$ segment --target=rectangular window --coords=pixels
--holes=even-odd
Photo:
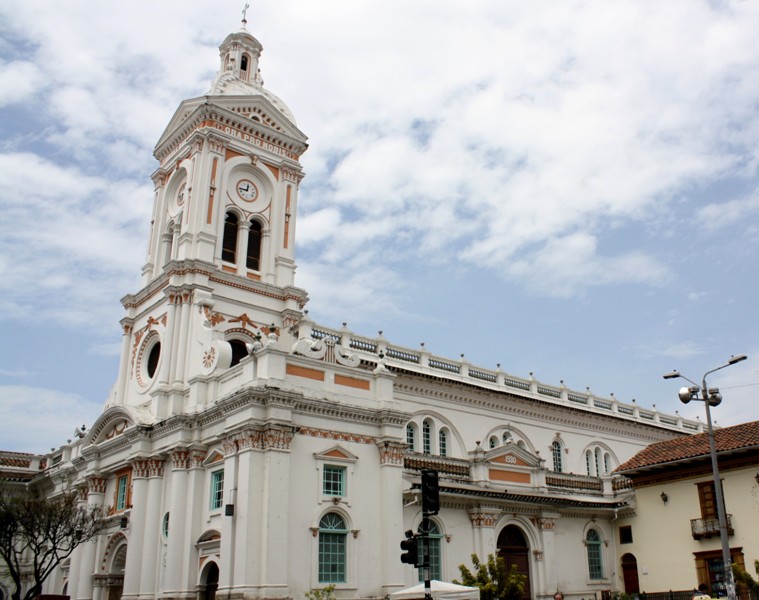
[[[210,509],[212,510],[221,509],[223,501],[224,470],[212,472],[211,481],[211,488]]]
[[[128,490],[129,478],[127,474],[123,476],[119,477],[117,485],[117,491],[116,510],[125,510],[127,507],[127,502]]]
[[[345,565],[346,561],[346,535],[343,533],[325,533],[320,533],[319,544],[319,583],[340,583],[346,581]]]
[[[338,496],[342,497],[346,495],[345,476],[346,469],[344,467],[325,465],[323,469],[323,494],[329,496]]]
[[[621,526],[619,529],[619,534],[620,544],[628,544],[633,543],[632,527],[628,525],[629,526]]]

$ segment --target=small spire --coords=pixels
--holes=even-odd
[[[242,11],[242,28],[245,29],[247,24],[247,21],[246,16],[247,12],[250,7],[250,4],[246,2],[246,3]]]

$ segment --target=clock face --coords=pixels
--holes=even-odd
[[[256,185],[251,181],[247,179],[243,179],[238,182],[236,187],[237,193],[243,200],[250,202],[254,201],[258,196],[258,191]]]

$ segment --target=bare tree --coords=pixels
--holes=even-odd
[[[44,581],[62,561],[69,557],[77,546],[92,539],[102,528],[102,509],[79,507],[76,494],[68,492],[53,498],[35,498],[28,494],[15,496],[0,493],[0,557],[6,564],[11,578],[15,586],[11,596],[12,600],[31,600],[40,595]],[[22,579],[31,579],[31,584],[23,594]]]

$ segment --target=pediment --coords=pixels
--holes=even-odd
[[[194,131],[206,127],[216,128],[222,136],[226,133],[237,139],[246,138],[264,139],[269,143],[289,150],[296,159],[307,149],[307,136],[292,123],[266,98],[260,95],[218,96],[196,98],[183,101],[172,117],[155,147],[154,155],[159,160],[163,160],[168,154]]]
[[[124,432],[135,424],[136,420],[133,414],[125,406],[118,406],[107,409],[95,422],[83,438],[83,447],[107,441],[123,434]]]
[[[316,453],[314,453],[314,457],[321,460],[347,462],[356,462],[359,458],[338,444]]]
[[[495,466],[515,466],[528,468],[539,467],[541,459],[515,444],[506,444],[508,445],[498,447],[489,451],[486,456],[489,462]]]
[[[216,464],[224,461],[224,455],[218,450],[214,450],[207,455],[202,464],[205,466]]]

